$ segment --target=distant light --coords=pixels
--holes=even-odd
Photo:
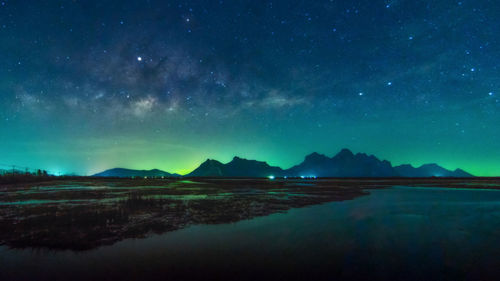
[[[303,179],[306,177],[304,176],[299,176]]]
[[[412,40],[415,38],[413,36],[408,36],[410,37],[407,39]]]
[[[145,176],[144,179],[147,179],[149,177]]]
[[[494,93],[493,92],[489,92],[488,94],[489,96],[493,96]]]
[[[137,57],[137,61],[142,61],[142,57],[138,56],[140,57]]]
[[[190,22],[190,19],[188,18],[187,17],[186,22]]]
[[[274,180],[275,178],[275,176],[271,175],[267,177],[271,180]]]
[[[475,72],[475,68],[471,68],[470,70],[471,72]]]
[[[284,176],[284,179],[287,179],[287,176]]]
[[[363,92],[358,92],[360,93],[357,95],[362,96],[365,94]]]
[[[392,82],[388,82],[387,85],[390,86],[392,85]]]

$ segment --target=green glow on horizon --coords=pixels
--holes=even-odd
[[[224,120],[225,122],[208,120],[200,125],[200,129],[194,132],[183,130],[178,126],[160,135],[156,134],[148,127],[144,128],[133,124],[122,130],[110,126],[108,131],[76,131],[71,129],[75,123],[61,124],[57,127],[44,127],[43,123],[33,122],[28,125],[24,123],[0,127],[0,163],[5,163],[70,173],[88,175],[112,168],[119,167],[134,169],[159,169],[172,173],[187,174],[208,158],[226,163],[236,156],[263,161],[271,165],[286,169],[301,162],[306,155],[313,152],[323,153],[328,156],[333,156],[342,148],[348,148],[355,152],[363,152],[391,161],[392,165],[409,164],[416,166],[428,163],[436,163],[450,170],[460,168],[477,176],[500,176],[500,143],[493,137],[485,138],[473,127],[468,128],[474,133],[464,136],[441,129],[449,122],[441,118],[443,124],[437,124],[431,128],[426,127],[427,122],[426,118],[420,121],[412,120],[412,129],[408,130],[409,121],[402,118],[398,121],[391,121],[390,126],[381,126],[372,122],[342,123],[331,120],[330,125],[319,128],[309,128],[307,120],[290,123],[279,119],[269,127],[237,120]],[[157,120],[150,126],[154,128],[161,126]],[[270,128],[286,128],[278,131]],[[498,133],[491,131],[491,137]],[[306,133],[300,128],[308,128]],[[457,115],[448,119],[460,118]],[[17,130],[21,125],[24,130]],[[208,122],[216,122],[209,126]]]
[[[3,162],[12,162],[18,165],[46,169],[50,172],[62,174],[71,173],[90,175],[108,169],[118,167],[134,169],[160,169],[171,173],[186,174],[192,171],[208,158],[218,160],[224,163],[228,162],[235,156],[269,162],[268,164],[286,169],[301,162],[304,156],[314,151],[331,156],[335,155],[341,148],[346,147],[356,152],[363,152],[374,155],[381,159],[389,160],[393,165],[410,164],[416,167],[428,163],[436,163],[450,170],[461,168],[477,176],[496,176],[500,174],[498,165],[495,161],[482,158],[474,152],[463,153],[459,158],[452,150],[441,149],[433,151],[425,147],[404,152],[401,148],[397,151],[393,148],[385,151],[379,150],[375,143],[372,147],[351,147],[341,144],[332,144],[331,149],[318,149],[281,146],[271,143],[268,148],[263,144],[255,143],[246,145],[244,151],[240,145],[225,143],[222,139],[215,149],[200,144],[187,142],[182,145],[175,145],[160,141],[149,142],[144,140],[132,140],[125,138],[117,146],[114,141],[99,139],[82,140],[71,143],[60,144],[40,141],[25,143],[12,144],[9,150],[2,153],[4,157]]]
[[[301,162],[308,153],[317,152],[332,156],[343,148],[374,155],[395,165],[435,163],[451,170],[459,168],[478,176],[500,176],[500,59],[497,11],[500,1],[482,1],[459,5],[452,1],[433,1],[434,5],[426,5],[428,1],[397,1],[389,8],[381,1],[362,1],[356,5],[356,15],[350,1],[296,1],[280,1],[273,6],[256,4],[252,1],[224,1],[224,5],[208,5],[208,1],[193,1],[182,8],[167,1],[151,1],[147,6],[135,1],[65,1],[64,9],[47,1],[3,1],[0,12],[5,17],[0,33],[0,163],[42,169],[55,173],[93,174],[110,168],[159,169],[172,173],[187,174],[208,158],[226,163],[235,156],[262,161],[286,169]],[[233,23],[236,14],[242,14],[241,19]],[[210,13],[201,12],[209,6]]]

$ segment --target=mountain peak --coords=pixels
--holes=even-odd
[[[313,152],[305,157],[305,161],[316,161],[321,160],[328,159],[328,157],[322,154],[316,153],[318,152]]]
[[[217,160],[211,159],[207,159],[206,161],[202,163],[202,165],[204,164],[208,165],[219,164],[220,162],[220,164],[222,163]]]
[[[401,168],[410,169],[414,169],[413,165],[409,164],[401,164],[401,165],[394,167],[397,168]]]
[[[456,177],[473,177],[473,175],[459,168],[458,168],[453,171],[455,172],[453,172]]]
[[[278,167],[272,167],[265,162],[254,160],[249,160],[236,156],[229,162],[224,164],[215,160],[208,160],[186,176],[200,177],[198,176],[207,177],[266,177],[270,175],[274,175],[278,176],[282,174],[283,170]]]
[[[419,167],[439,167],[439,165],[435,163],[427,163],[429,164],[424,164],[421,166]]]
[[[221,170],[224,164],[216,160],[210,159],[208,159],[204,162],[200,165],[200,166],[186,176],[202,177],[211,176],[221,176],[223,175]]]
[[[441,168],[440,166],[435,163],[430,163],[428,164],[424,164],[419,167],[423,168],[421,167],[430,168]]]
[[[344,148],[335,156],[338,157],[353,157],[354,155],[352,151],[346,148]]]

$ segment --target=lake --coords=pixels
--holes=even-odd
[[[484,189],[458,189],[396,186],[391,188],[369,190],[370,195],[358,197],[352,200],[315,205],[233,223],[213,225],[195,225],[182,229],[141,239],[126,239],[109,246],[103,246],[87,251],[61,251],[29,248],[13,249],[6,246],[0,247],[0,280],[238,280],[490,280],[496,279],[500,274],[500,191]]]

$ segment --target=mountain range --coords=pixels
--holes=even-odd
[[[124,178],[135,177],[180,177],[180,175],[176,174],[172,174],[167,172],[156,169],[150,170],[136,170],[120,168],[115,168],[113,169],[107,170],[97,174],[93,175],[93,177],[120,177]]]
[[[474,176],[460,169],[453,170],[448,170],[436,164],[426,164],[419,167],[414,167],[408,164],[397,166],[392,166],[390,162],[386,160],[381,160],[374,156],[363,153],[354,154],[348,149],[342,149],[339,153],[332,157],[317,153],[308,154],[301,163],[288,169],[272,166],[263,161],[249,160],[238,157],[234,157],[231,161],[225,164],[216,160],[208,159],[192,172],[183,176],[188,177],[267,177],[271,176],[280,177],[366,177],[472,177]],[[159,170],[135,170],[116,168],[93,175],[95,177],[180,177],[181,175],[173,174]]]

